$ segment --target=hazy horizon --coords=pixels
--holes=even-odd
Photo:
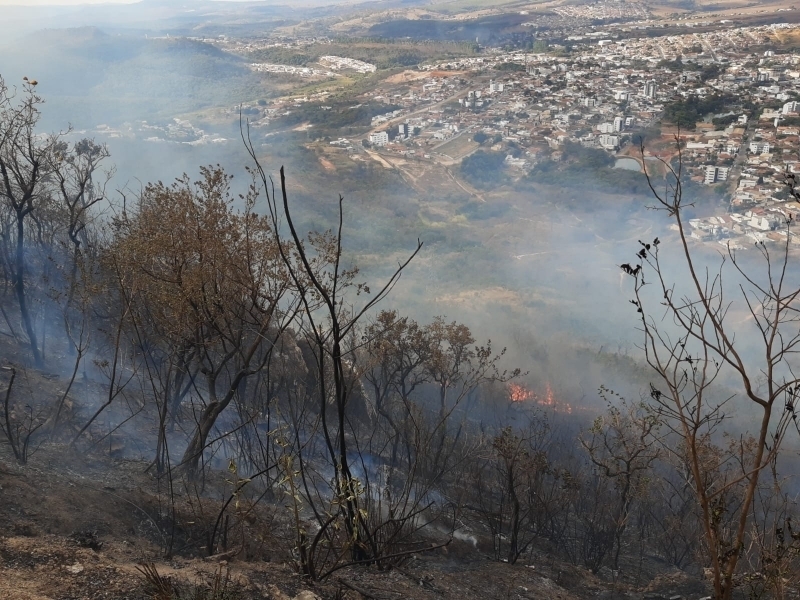
[[[75,6],[95,4],[132,4],[140,2],[142,0],[27,0],[23,2],[20,0],[0,0],[0,6],[13,6],[18,7],[41,6]]]
[[[24,0],[0,0],[0,6],[10,6],[23,8],[33,6],[47,7],[48,6],[74,6],[91,5],[114,4],[134,4],[142,2],[142,0]],[[266,1],[268,0],[211,0],[217,2],[253,2]],[[196,2],[198,0],[184,0],[188,3]]]

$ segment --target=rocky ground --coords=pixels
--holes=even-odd
[[[704,589],[698,581],[668,569],[654,577],[646,573],[647,584],[615,583],[536,552],[523,564],[510,565],[496,561],[469,542],[455,540],[447,547],[416,554],[400,567],[384,573],[367,567],[342,569],[320,584],[299,579],[291,564],[291,556],[279,535],[283,526],[279,520],[258,521],[258,527],[275,529],[262,532],[260,546],[213,557],[197,557],[196,550],[180,548],[183,538],[174,541],[171,558],[164,558],[165,536],[157,515],[163,513],[164,498],[153,477],[144,472],[147,464],[91,455],[81,455],[59,446],[43,446],[24,467],[17,465],[0,445],[0,598],[11,600],[236,600],[255,599],[294,600],[363,598],[380,599],[506,599],[573,600],[598,597],[658,598],[681,594],[685,598],[701,598]],[[175,510],[186,512],[188,499],[183,495]]]
[[[112,436],[84,451],[50,440],[48,433],[42,433],[33,442],[28,463],[20,466],[0,434],[0,600],[271,600],[356,599],[388,600],[495,599],[577,600],[593,598],[669,598],[676,595],[692,600],[707,596],[705,583],[665,565],[654,557],[624,563],[618,578],[607,569],[596,575],[554,557],[545,546],[535,548],[514,566],[493,559],[491,538],[482,539],[479,523],[466,524],[477,536],[463,536],[444,547],[418,552],[391,571],[379,571],[374,567],[342,568],[320,583],[301,579],[292,564],[293,530],[284,500],[265,497],[225,543],[223,555],[205,556],[207,524],[214,521],[231,489],[228,471],[210,473],[199,488],[178,480],[172,482],[172,495],[165,480],[158,481],[145,461],[119,458],[125,445]],[[59,398],[64,378],[29,370],[19,377],[15,391],[36,411],[35,398]],[[73,386],[73,395],[81,397],[96,393],[91,378]],[[421,541],[421,547],[440,545],[445,534],[439,532]],[[73,420],[71,403],[61,416],[65,428]],[[127,435],[132,446],[140,434]]]

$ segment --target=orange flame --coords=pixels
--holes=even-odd
[[[509,383],[508,386],[509,399],[513,402],[521,402],[533,399],[535,396],[532,391],[518,384],[513,383]]]
[[[544,395],[540,396],[527,388],[521,385],[513,383],[508,383],[508,389],[509,399],[513,402],[519,402],[532,401],[541,406],[551,408],[556,411],[571,414],[574,410],[569,403],[563,402],[557,399],[549,383],[546,386]]]

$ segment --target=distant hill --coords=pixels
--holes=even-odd
[[[387,38],[409,38],[417,40],[432,40],[469,41],[479,39],[482,43],[486,43],[509,31],[513,30],[531,17],[517,13],[492,15],[474,19],[464,20],[416,19],[398,19],[386,21],[372,26],[369,30],[369,36]]]
[[[260,84],[257,76],[252,74],[241,57],[224,52],[209,44],[182,38],[154,38],[143,35],[110,35],[92,26],[74,29],[44,30],[27,36],[0,50],[3,60],[1,73],[9,85],[19,82],[24,75],[40,81],[40,89],[48,102],[47,119],[54,118],[62,124],[68,120],[78,127],[88,126],[107,121],[142,119],[241,100],[256,92]]]

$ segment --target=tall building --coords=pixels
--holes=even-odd
[[[497,83],[493,81],[495,80],[490,80],[489,91],[491,93],[503,92],[504,90],[504,84],[502,83]]]
[[[481,95],[481,91],[469,90],[466,98],[459,99],[459,103],[463,105],[468,108],[474,108],[476,105],[476,101]]]
[[[369,139],[370,143],[376,146],[383,146],[387,144],[389,140],[388,132],[383,131],[382,132],[372,133],[369,135]]]
[[[655,80],[650,80],[645,83],[643,90],[643,96],[650,98],[655,98],[657,93],[657,85]]]
[[[615,135],[603,134],[598,137],[599,144],[604,148],[608,150],[615,150],[619,148],[620,140],[619,136]]]
[[[404,139],[409,137],[409,127],[408,123],[401,123],[398,128],[398,136]]]
[[[705,172],[704,183],[709,185],[714,183],[727,181],[730,169],[727,167],[719,167],[712,165],[707,165],[705,168]]]
[[[615,117],[613,123],[613,131],[616,132],[620,132],[622,131],[624,127],[625,121],[624,117]]]

